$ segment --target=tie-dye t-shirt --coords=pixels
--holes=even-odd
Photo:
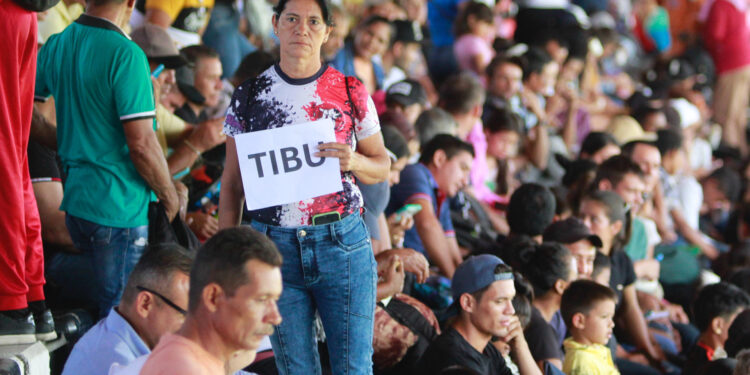
[[[366,89],[359,80],[345,76],[334,68],[324,65],[314,76],[304,79],[294,79],[283,73],[277,63],[256,78],[246,81],[235,90],[227,113],[224,131],[230,137],[238,134],[295,125],[325,118],[331,119],[335,122],[336,140],[341,143],[346,143],[356,150],[356,142],[379,133],[380,127],[374,104]],[[289,227],[311,225],[313,216],[326,212],[337,211],[343,216],[359,211],[363,204],[361,194],[355,183],[354,175],[350,172],[342,172],[343,191],[301,201],[247,212],[244,219],[252,219],[268,224]],[[347,93],[345,78],[348,82],[351,99]]]

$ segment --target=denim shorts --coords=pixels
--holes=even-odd
[[[283,321],[276,329],[271,339],[279,374],[284,375],[308,375],[321,374],[321,369],[314,329],[315,312],[319,313],[327,339],[330,361],[333,374],[372,374],[373,321],[376,299],[377,272],[369,235],[363,220],[359,214],[352,214],[339,221],[318,226],[282,227],[273,226],[254,221],[250,224],[253,228],[267,235],[277,246],[283,257],[282,273],[284,289],[278,304]]]

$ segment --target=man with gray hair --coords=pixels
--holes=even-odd
[[[191,256],[179,245],[162,245],[157,247],[150,247],[141,258],[128,279],[120,304],[110,310],[109,314],[86,333],[75,345],[63,369],[63,375],[96,375],[107,374],[113,364],[126,365],[140,356],[148,354],[165,334],[176,331],[184,321],[188,297],[189,275],[193,261]]]
[[[470,138],[470,133],[482,133],[482,128],[481,119],[485,97],[485,92],[483,87],[479,80],[471,73],[467,72],[463,72],[456,75],[449,77],[441,87],[439,94],[439,106],[451,115],[457,123],[457,136],[462,139],[474,143]]]
[[[425,111],[420,114],[415,123],[415,127],[419,141],[420,149],[424,147],[435,135],[444,134],[456,135],[458,125],[451,115],[443,109],[435,107]]]

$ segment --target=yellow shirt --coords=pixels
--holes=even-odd
[[[156,130],[157,138],[166,156],[169,142],[182,135],[186,126],[184,121],[172,113],[162,105],[159,102],[156,107],[156,116],[157,128]]]
[[[79,3],[74,3],[68,6],[62,1],[60,1],[52,8],[48,10],[44,18],[38,22],[38,40],[40,44],[44,44],[50,36],[61,32],[81,15],[84,11],[84,7]]]
[[[145,9],[158,9],[164,11],[173,20],[172,27],[182,30],[197,33],[208,23],[210,12],[214,5],[214,0],[146,0]]]
[[[612,360],[610,349],[601,344],[583,345],[576,342],[571,338],[564,340],[565,358],[563,365],[563,372],[567,375],[620,375]]]

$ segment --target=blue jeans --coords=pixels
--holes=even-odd
[[[131,228],[117,228],[104,226],[70,215],[66,215],[66,225],[75,246],[82,253],[74,254],[59,252],[50,257],[47,266],[47,276],[62,288],[62,293],[77,297],[95,305],[98,309],[100,318],[106,316],[111,308],[118,304],[129,275],[146,248],[148,237],[148,225]]]
[[[291,228],[272,226],[253,221],[250,226],[269,237],[277,246],[283,257],[282,273],[284,289],[278,304],[283,321],[276,329],[271,339],[279,375],[308,375],[321,374],[321,367],[314,332],[315,311],[319,313],[326,334],[331,366],[333,374],[372,374],[373,336],[373,321],[376,298],[377,271],[368,232],[360,215],[352,214],[340,221],[322,225]]]

